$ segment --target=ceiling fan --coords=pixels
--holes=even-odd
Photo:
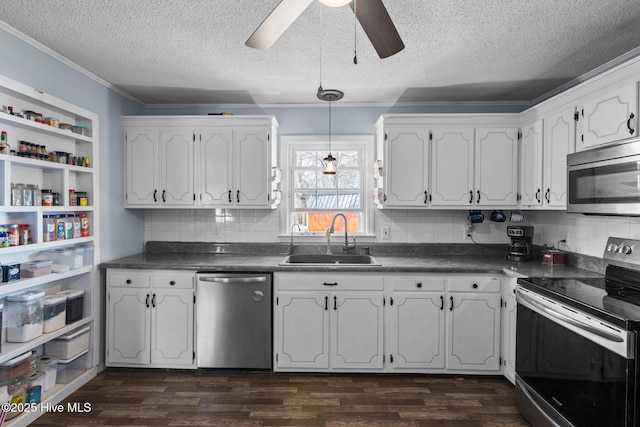
[[[333,7],[343,6],[349,3],[357,18],[380,58],[385,58],[401,51],[405,47],[384,5],[381,0],[318,0],[324,4]],[[308,7],[315,0],[282,0],[261,24],[246,42],[246,46],[259,49],[269,49],[286,30]]]

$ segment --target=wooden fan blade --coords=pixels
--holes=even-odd
[[[249,47],[266,50],[270,48],[286,30],[302,13],[314,0],[282,0],[273,10],[244,44]]]
[[[355,8],[356,17],[379,56],[381,58],[385,58],[395,54],[403,50],[405,46],[392,21],[384,5],[381,0],[356,0],[357,4]],[[354,10],[354,1],[349,5]]]

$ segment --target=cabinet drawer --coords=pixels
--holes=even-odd
[[[392,291],[418,291],[422,290],[427,291],[444,291],[445,289],[446,279],[442,277],[416,276],[398,276],[396,277],[387,277],[384,282],[391,286]]]
[[[500,292],[501,288],[501,282],[499,278],[493,277],[479,277],[456,277],[448,279],[448,290],[454,292]]]
[[[348,273],[336,273],[328,272],[326,273],[303,274],[301,273],[276,273],[274,276],[274,282],[279,290],[376,290],[383,291],[383,279],[380,275]]]
[[[114,287],[146,288],[150,286],[150,275],[143,270],[107,270],[107,282],[109,286]]]
[[[173,288],[192,289],[194,285],[195,272],[175,271],[165,271],[163,272],[155,273],[151,275],[151,283],[154,288]]]

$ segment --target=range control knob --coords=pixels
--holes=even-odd
[[[627,255],[631,254],[632,252],[632,247],[628,245],[624,245],[623,243],[619,249],[619,253],[621,253]]]
[[[608,245],[607,250],[609,252],[618,252],[619,246],[617,244],[613,243],[612,243]]]

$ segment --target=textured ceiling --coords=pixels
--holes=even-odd
[[[12,0],[0,2],[0,20],[98,76],[145,104],[257,104],[320,104],[315,95],[321,76],[323,87],[344,90],[345,97],[341,103],[394,105],[410,103],[453,102],[529,102],[591,70],[640,46],[640,2],[635,0],[385,0],[385,4],[406,46],[402,52],[383,60],[379,59],[361,28],[356,26],[358,64],[354,65],[354,15],[350,7],[331,8],[315,1],[268,51],[247,48],[243,43],[277,4],[278,0]]]

